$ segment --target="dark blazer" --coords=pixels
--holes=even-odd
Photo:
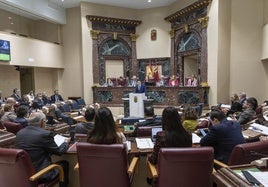
[[[135,93],[146,93],[146,86],[143,84],[141,84],[139,89],[139,86],[136,86],[135,91]]]
[[[51,96],[51,103],[55,103],[56,101],[56,95],[55,94]],[[64,101],[61,95],[58,94],[57,96],[59,101]]]
[[[9,97],[13,97],[16,101],[20,101],[21,99],[22,98],[18,95],[14,93],[15,94],[13,94]]]
[[[228,160],[233,148],[238,144],[246,143],[245,142],[244,137],[243,137],[240,124],[234,121],[229,121],[225,118],[220,124],[212,126],[207,134],[201,139],[200,144],[202,146],[212,146],[214,149],[215,159],[216,159],[226,164],[228,163]]]
[[[45,130],[39,127],[31,126],[27,126],[19,131],[16,135],[16,142],[15,147],[21,149],[25,150],[30,156],[34,167],[36,171],[36,172],[46,167],[52,163],[51,159],[51,155],[53,154],[60,155],[64,154],[68,149],[68,145],[67,143],[63,143],[59,146],[58,147],[54,140],[54,135],[51,131]],[[56,170],[52,170],[52,171],[45,175],[39,180],[45,180],[45,181],[52,178],[57,174]]]

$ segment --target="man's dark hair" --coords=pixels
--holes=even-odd
[[[216,118],[217,119],[220,121],[221,121],[226,118],[225,114],[220,110],[212,110],[210,114],[210,119],[213,120]]]
[[[154,110],[152,106],[148,106],[144,108],[144,112],[145,116],[152,117],[154,116]]]
[[[24,105],[22,105],[18,107],[17,112],[16,111],[17,117],[18,117],[22,118],[26,116],[28,112],[28,107]]]
[[[94,119],[95,115],[95,109],[90,107],[91,108],[88,108],[85,112],[85,117],[86,121],[92,121]]]
[[[258,103],[256,99],[257,98],[251,97],[246,100],[248,104],[250,104],[253,110],[257,110],[256,109],[258,105]]]

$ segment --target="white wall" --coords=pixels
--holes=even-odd
[[[144,58],[170,57],[171,52],[170,51],[170,41],[171,41],[169,33],[168,33],[171,29],[170,23],[165,21],[164,19],[169,13],[166,8],[157,8],[155,9],[147,9],[143,11],[139,11],[138,14],[140,18],[141,21],[142,19],[142,24],[137,27],[136,32],[138,36],[136,43],[137,49],[137,59]],[[157,40],[153,41],[151,39],[151,30],[154,29],[157,31]]]
[[[0,65],[0,89],[3,93],[2,95],[5,97],[12,95],[14,87],[15,88],[20,88],[20,75],[18,70],[17,72],[13,66],[4,65]]]
[[[0,37],[1,39],[10,41],[11,55],[11,61],[7,64],[11,65],[28,66],[43,67],[60,68],[64,68],[62,52],[63,48],[63,47],[59,45],[34,39],[21,37],[8,34],[0,32]]]
[[[231,92],[235,93],[243,91],[246,92],[248,97],[255,96],[259,102],[263,102],[267,97],[268,84],[267,83],[267,64],[261,62],[262,40],[262,33],[264,14],[263,10],[264,5],[264,1],[238,0],[232,0],[231,3],[232,10],[231,27],[231,52],[230,56],[231,62],[230,88]]]

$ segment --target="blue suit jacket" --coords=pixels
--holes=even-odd
[[[136,93],[146,93],[146,86],[143,84],[141,84],[140,88],[137,86],[136,85],[135,92]]]
[[[200,144],[202,146],[212,146],[214,149],[215,159],[216,159],[226,164],[228,163],[228,160],[233,148],[238,144],[246,143],[245,142],[244,137],[243,137],[240,124],[234,121],[229,121],[225,118],[221,123],[217,125],[213,125],[209,131],[206,136],[205,136],[201,139]]]

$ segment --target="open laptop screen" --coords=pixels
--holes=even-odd
[[[152,127],[152,141],[155,142],[156,140],[156,136],[157,132],[162,131],[162,127],[160,126],[154,126],[156,127]]]

